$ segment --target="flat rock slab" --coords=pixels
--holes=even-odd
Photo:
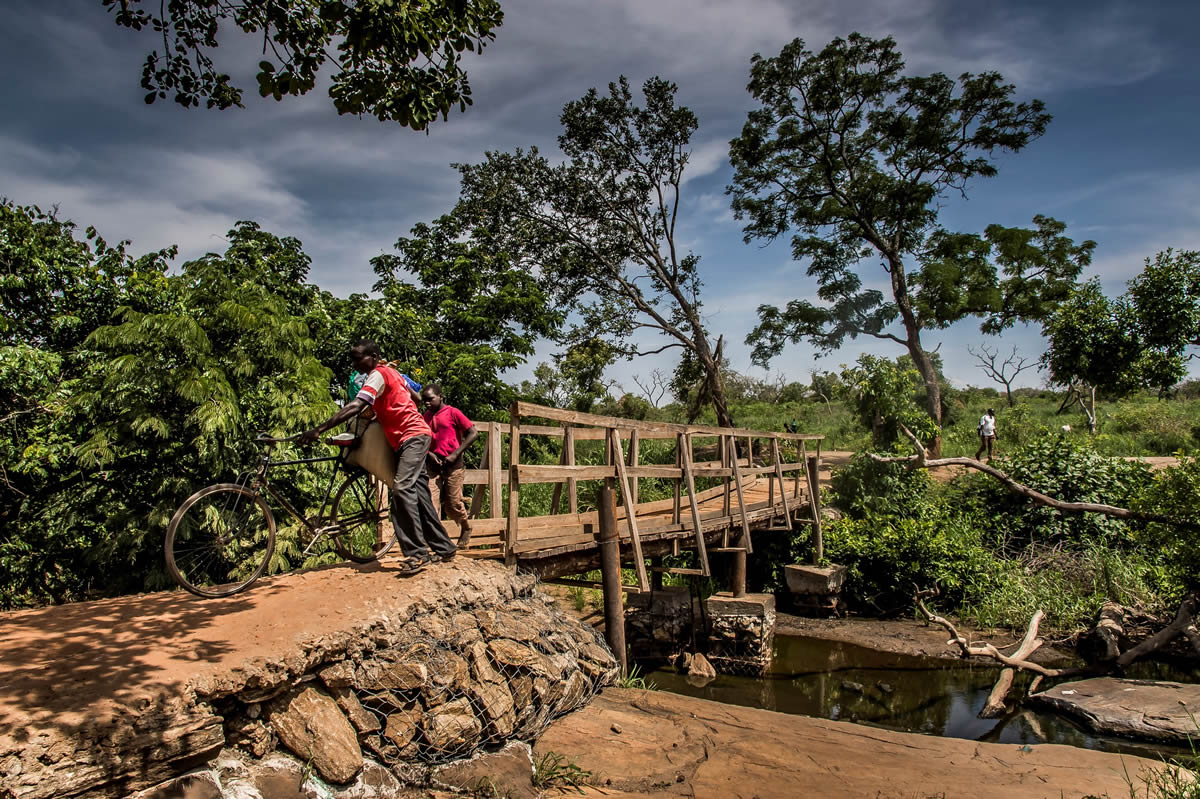
[[[1134,680],[1103,677],[1064,683],[1030,697],[1030,701],[1040,706],[1075,718],[1094,731],[1115,735],[1184,745],[1200,736],[1197,724],[1200,719],[1200,685],[1163,681]]]
[[[588,795],[609,797],[685,796],[703,799],[821,797],[825,799],[908,799],[931,796],[979,799],[1114,797],[1128,795],[1125,771],[1135,778],[1145,769],[1162,769],[1160,762],[1060,745],[1017,746],[920,735],[725,704],[667,693],[608,688],[584,709],[555,721],[535,746],[535,757],[552,751],[593,774]]]

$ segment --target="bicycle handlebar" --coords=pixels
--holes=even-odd
[[[299,438],[301,434],[297,434],[282,438],[271,437],[261,432],[254,440],[255,443],[263,445],[272,446],[276,444],[287,443],[295,441]]]

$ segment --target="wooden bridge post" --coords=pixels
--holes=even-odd
[[[629,456],[629,466],[635,468],[639,466],[640,454],[640,436],[639,432],[636,428],[630,431]],[[631,478],[630,493],[630,502],[635,507],[639,502],[639,485],[640,479],[635,476]]]
[[[500,423],[492,421],[488,437],[486,455],[488,466],[488,483],[489,517],[496,519],[501,518],[502,492],[501,484],[502,436]]]
[[[627,524],[629,530],[633,552],[634,565],[641,591],[649,591],[649,586],[637,518],[637,506],[630,502],[632,491],[622,451],[619,429],[608,428],[607,436],[610,443],[621,489]]]
[[[517,404],[513,403],[510,407],[510,452],[508,510],[504,551],[506,567],[515,568],[517,560],[516,547],[518,539],[519,521],[519,469],[520,417]]]
[[[747,570],[747,554],[746,549],[738,549],[731,552],[732,556],[731,573],[731,589],[734,597],[736,598],[745,596],[746,592]],[[748,535],[746,538],[748,542]]]
[[[807,463],[807,467],[810,498],[810,506],[812,518],[813,544],[813,564],[818,565],[823,556],[823,536],[821,523],[819,476],[819,455],[809,456]]]
[[[494,423],[476,423],[488,438],[484,441],[484,449],[479,469],[484,470],[488,468],[490,448],[488,442],[494,434]],[[469,518],[478,518],[482,505],[484,494],[484,486],[474,485],[472,489],[471,503],[468,514]]]
[[[676,477],[674,480],[673,497],[674,502],[672,516],[672,524],[679,524],[681,521],[681,485],[682,477]],[[682,453],[684,445],[684,435],[681,433],[676,435],[676,453],[675,462],[676,468],[682,469]],[[673,552],[673,554],[678,554],[678,552]]]
[[[600,488],[598,510],[599,530],[597,536],[602,576],[606,639],[621,667],[621,675],[628,674],[625,641],[624,619],[618,532],[616,514],[615,491],[611,485],[607,484]]]
[[[697,552],[702,576],[712,576],[707,555],[700,513],[697,501],[693,470],[692,435],[687,433],[682,436],[683,441],[682,454],[684,476],[687,486]]]
[[[775,471],[780,487],[780,493],[785,515],[786,527],[789,531],[793,529],[791,515],[791,508],[788,502],[785,486],[785,480],[781,462],[782,456],[778,438],[771,438],[773,458],[775,463]]]

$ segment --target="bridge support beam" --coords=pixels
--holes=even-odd
[[[597,538],[602,576],[605,619],[605,635],[610,648],[620,664],[623,675],[628,673],[625,637],[624,615],[618,531],[616,513],[615,491],[610,484],[600,488],[598,515],[599,528]]]
[[[747,553],[744,548],[730,551],[731,558],[730,575],[732,597],[739,598],[746,596],[747,566]]]

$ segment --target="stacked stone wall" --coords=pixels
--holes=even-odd
[[[220,780],[254,781],[254,764],[292,755],[310,775],[329,785],[360,786],[346,796],[360,796],[363,780],[378,784],[381,770],[410,783],[425,780],[431,767],[515,740],[533,740],[552,719],[585,704],[594,693],[617,679],[617,663],[597,632],[555,608],[552,599],[536,591],[534,578],[514,576],[499,564],[465,562],[445,569],[428,595],[380,602],[380,612],[356,628],[301,641],[290,651],[197,678],[157,706],[118,714],[115,724],[78,730],[70,741],[35,740],[0,757],[12,782],[0,785],[0,795],[34,799],[59,796],[122,797],[142,790],[147,797],[170,796],[168,784],[203,782],[211,787],[195,796],[234,796]]]

